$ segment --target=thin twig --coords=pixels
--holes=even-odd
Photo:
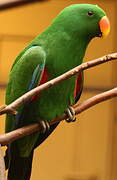
[[[39,123],[34,123],[34,124],[23,127],[13,131],[6,134],[0,135],[0,144],[5,145],[9,144],[10,143],[15,140],[27,135],[28,135],[37,131],[41,131],[41,127]],[[114,89],[107,91],[103,93],[101,93],[84,101],[85,102],[78,104],[80,105],[75,105],[74,108],[76,114],[80,114],[80,113],[97,104],[112,98],[117,97],[117,88],[114,88]],[[67,116],[68,115],[64,114],[63,115],[51,121],[50,120],[50,125],[51,125],[55,123],[59,122],[67,118]]]
[[[20,106],[22,104],[27,101],[33,96],[38,94],[42,91],[53,86],[54,85],[55,85],[60,82],[73,76],[77,74],[78,74],[79,71],[82,71],[90,68],[95,66],[112,60],[117,59],[117,53],[112,53],[114,54],[110,54],[102,57],[95,60],[89,61],[85,63],[83,63],[75,68],[54,79],[49,81],[48,82],[37,87],[23,95],[13,102],[7,106],[2,107],[2,109],[0,111],[0,115],[7,113],[15,114],[17,113],[16,108]]]

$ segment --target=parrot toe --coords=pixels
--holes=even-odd
[[[67,117],[66,122],[69,122],[67,123],[71,122],[75,122],[76,121],[75,112],[73,107],[69,106],[66,110],[65,113],[67,114],[68,118]]]
[[[50,130],[50,126],[48,121],[41,120],[42,121],[39,121],[40,126],[41,124],[41,132],[44,134]]]

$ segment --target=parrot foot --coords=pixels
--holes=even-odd
[[[44,134],[49,131],[50,127],[50,125],[48,121],[42,120],[40,121],[39,122],[39,123],[41,127],[41,132]]]
[[[71,106],[69,106],[65,112],[67,114],[68,118],[67,117],[66,122],[70,123],[71,122],[75,122],[76,120],[74,108]]]

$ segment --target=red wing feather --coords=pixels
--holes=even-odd
[[[77,79],[76,80],[74,91],[75,104],[77,101],[78,101],[82,92],[83,86],[83,72],[80,72],[78,75]]]
[[[43,73],[40,81],[38,85],[38,86],[43,84],[47,82],[48,78],[48,74],[46,66],[43,71]],[[32,101],[38,100],[37,99],[39,95],[40,94],[36,95],[32,97]]]

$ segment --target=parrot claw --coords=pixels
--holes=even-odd
[[[40,126],[41,124],[41,132],[44,134],[49,131],[50,127],[49,122],[47,121],[42,120],[40,121],[39,122]]]
[[[76,121],[75,112],[73,107],[69,106],[65,112],[67,114],[68,118],[67,117],[66,122],[70,123],[71,122],[75,122]]]

